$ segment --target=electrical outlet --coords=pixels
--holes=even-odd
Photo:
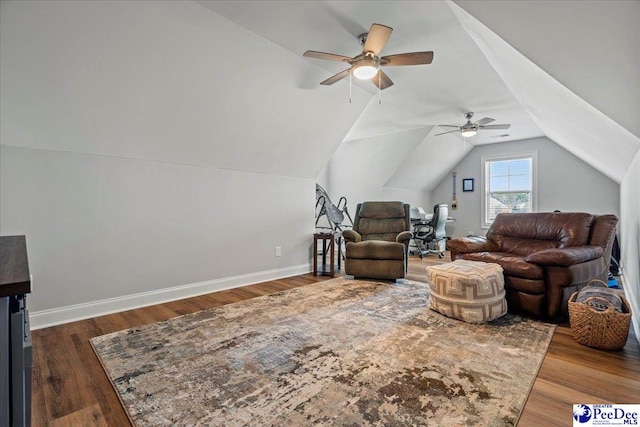
[[[276,246],[275,249],[275,255],[276,257],[280,257],[282,254],[282,250],[281,246]]]

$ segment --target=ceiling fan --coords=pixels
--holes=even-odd
[[[472,137],[480,130],[510,129],[510,124],[500,124],[488,125],[488,123],[495,121],[495,119],[486,117],[477,121],[472,123],[471,119],[474,113],[473,112],[469,112],[464,115],[468,122],[460,126],[456,125],[437,125],[441,127],[452,127],[457,129],[433,135],[437,136],[455,132],[460,132],[463,137]]]
[[[360,34],[358,38],[363,48],[362,53],[352,58],[347,56],[308,50],[302,56],[344,62],[349,63],[350,67],[320,83],[322,85],[330,85],[344,79],[352,73],[354,77],[363,80],[369,79],[381,90],[393,85],[392,80],[381,70],[379,66],[397,66],[431,64],[434,55],[432,51],[404,53],[379,57],[380,52],[394,29],[384,25],[373,23],[368,33]]]

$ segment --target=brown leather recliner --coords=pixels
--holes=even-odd
[[[580,289],[592,279],[599,279],[606,282],[616,227],[618,220],[615,215],[594,215],[586,213],[500,213],[496,218],[484,237],[455,238],[448,242],[447,247],[451,252],[452,259],[466,259],[500,264],[504,270],[506,295],[509,311],[526,314],[537,318],[558,321],[567,317],[567,302],[572,293]]]
[[[344,230],[342,235],[346,243],[345,270],[346,274],[361,277],[388,279],[404,278],[407,270],[408,248],[409,242],[412,236],[410,231],[410,206],[401,202],[387,201],[372,201],[358,204],[352,230]]]

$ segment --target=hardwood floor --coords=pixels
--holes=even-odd
[[[92,337],[197,311],[329,279],[325,276],[316,277],[308,274],[298,276],[105,316],[34,331],[33,336],[34,369],[33,373],[32,426],[128,426],[129,421],[121,405],[88,341]],[[634,336],[630,337],[624,350],[612,352],[601,351],[582,346],[573,340],[568,325],[560,325],[555,334],[526,404],[519,423],[520,426],[571,426],[572,403],[639,403],[640,387],[640,349]],[[427,265],[449,261],[431,255],[423,260],[411,256],[407,278],[425,282]]]

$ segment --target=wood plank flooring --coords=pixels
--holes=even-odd
[[[325,276],[316,277],[308,274],[298,276],[100,317],[39,330],[33,332],[34,369],[33,373],[32,426],[129,426],[129,421],[121,405],[88,341],[92,337],[169,318],[329,279]],[[572,403],[640,403],[640,350],[636,338],[631,336],[623,350],[614,352],[601,351],[582,346],[574,341],[568,325],[560,325],[554,336],[520,419],[519,426],[567,426],[572,424]],[[411,256],[407,278],[420,281],[426,281],[425,266],[450,261],[427,255],[424,260]]]

